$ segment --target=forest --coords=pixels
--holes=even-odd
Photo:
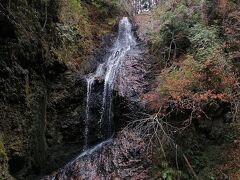
[[[0,0],[0,176],[0,180],[105,180],[111,179],[158,180],[240,180],[240,88],[239,84],[240,72],[240,0],[14,0]]]

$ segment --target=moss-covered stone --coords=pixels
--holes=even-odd
[[[4,148],[4,143],[2,135],[0,133],[0,179],[12,179],[9,174],[8,169],[8,157],[6,153],[5,146]]]

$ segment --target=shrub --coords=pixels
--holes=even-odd
[[[87,11],[82,7],[81,2],[80,0],[71,0],[65,1],[67,0],[61,0],[60,3],[61,11],[60,9],[59,17],[61,21],[65,24],[69,24],[82,25],[83,28],[85,23],[86,25],[87,20]]]
[[[235,77],[235,74],[231,71],[231,67],[226,61],[219,50],[215,49],[204,61],[200,63],[199,61],[195,60],[193,56],[189,55],[184,57],[180,62],[174,64],[170,67],[163,70],[159,78],[161,82],[160,81],[158,91],[162,94],[169,95],[173,99],[180,102],[185,99],[192,101],[198,102],[216,100],[226,101],[230,101],[237,89],[237,81]]]
[[[98,9],[102,15],[103,17],[107,17],[116,15],[119,11],[120,7],[119,6],[119,2],[116,0],[93,0],[92,2]]]
[[[101,39],[100,37],[107,32],[111,31],[113,24],[115,24],[117,19],[117,15],[119,11],[116,4],[116,0],[112,1],[108,0],[93,0],[89,1],[83,0],[58,0],[59,6],[59,17],[60,23],[57,23],[55,27],[56,33],[58,35],[57,39],[59,43],[53,49],[54,54],[61,60],[65,62],[71,67],[81,67],[80,64],[87,60],[92,53],[93,49],[100,44]]]
[[[163,70],[159,77],[159,81],[161,81],[159,84],[158,92],[162,93],[160,94],[170,95],[172,98],[177,99],[184,96],[188,97],[189,96],[195,91],[195,87],[197,82],[198,77],[199,79],[200,64],[195,61],[191,55],[190,55],[183,57],[183,61],[179,63],[175,63],[171,66],[170,67]]]
[[[219,30],[218,27],[214,26],[207,27],[207,26],[201,23],[196,23],[193,27],[189,28],[189,36],[188,36],[191,42],[191,50],[190,50],[194,55],[195,59],[203,60],[204,59],[216,48],[219,46],[219,42],[218,35]]]
[[[169,64],[170,60],[177,58],[182,54],[184,54],[190,49],[191,43],[189,38],[190,34],[190,28],[194,26],[196,22],[200,22],[201,20],[199,12],[192,9],[185,4],[185,2],[181,2],[175,6],[166,2],[160,7],[155,10],[159,18],[160,29],[158,34],[154,33],[150,34],[150,41],[153,45],[153,48],[157,49],[161,53],[162,57],[159,57]]]
[[[161,57],[158,58],[163,60],[169,65],[171,61],[177,58],[183,54],[190,53],[194,56],[195,60],[201,61],[207,57],[213,50],[219,47],[220,42],[219,38],[220,28],[217,26],[209,26],[205,24],[202,15],[200,2],[195,1],[191,2],[191,6],[187,5],[185,1],[181,1],[173,6],[174,2],[171,4],[165,3],[160,7],[156,10],[156,14],[159,15],[159,20],[160,28],[159,33],[150,33],[150,41],[153,45],[151,46],[161,52]]]

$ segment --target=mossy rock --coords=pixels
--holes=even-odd
[[[8,169],[8,159],[4,146],[3,138],[1,134],[0,137],[0,178],[1,180],[4,179],[13,179],[9,176]]]

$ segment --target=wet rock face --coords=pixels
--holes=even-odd
[[[29,139],[31,135],[30,131],[26,132],[26,126],[31,123],[31,115],[27,106],[27,97],[25,93],[26,83],[27,71],[20,66],[17,62],[13,62],[9,61],[8,56],[9,50],[5,47],[1,46],[1,49],[5,49],[7,51],[0,51],[1,62],[0,63],[1,71],[3,72],[0,76],[0,119],[1,117],[0,126],[0,134],[3,136],[4,144],[8,158],[10,167],[10,170],[14,175],[21,172],[26,168],[27,164],[26,162],[30,160],[28,157],[29,146],[24,146],[29,143]],[[14,168],[14,163],[16,165]]]
[[[148,72],[150,66],[146,61],[144,58],[144,51],[141,50],[139,46],[129,52],[123,62],[119,71],[119,74],[115,84],[116,90],[120,96],[127,98],[134,99],[138,99],[142,93],[146,90],[146,85],[147,87],[148,83],[146,80],[146,76]]]
[[[1,51],[0,56],[4,57],[0,63],[1,69],[4,73],[0,78],[1,95],[0,112],[1,121],[0,122],[0,133],[3,135],[6,152],[8,156],[9,170],[11,175],[19,179],[26,179],[26,177],[44,174],[59,168],[80,152],[83,145],[84,109],[85,104],[84,99],[85,94],[84,90],[85,86],[83,80],[78,78],[76,72],[67,71],[64,73],[60,73],[55,72],[55,78],[44,78],[44,74],[39,74],[36,70],[31,67],[24,67],[20,64],[16,62],[8,63],[8,56],[4,56]],[[51,70],[47,69],[46,71],[54,71],[54,65]]]
[[[83,80],[79,77],[78,73],[72,70],[64,63],[59,61],[51,56],[48,45],[44,40],[46,34],[37,32],[39,27],[39,22],[30,15],[31,11],[29,6],[26,13],[17,11],[12,3],[12,11],[17,14],[20,22],[28,24],[29,26],[21,25],[30,29],[25,35],[26,30],[12,26],[2,14],[0,10],[0,25],[4,24],[4,26],[0,26],[0,115],[0,136],[3,136],[3,141],[8,161],[3,163],[8,163],[9,174],[18,179],[34,179],[38,176],[50,172],[61,167],[72,158],[78,154],[83,144],[83,129],[85,98],[85,85]],[[4,178],[0,172],[0,179]]]
[[[59,75],[52,79],[50,84],[49,82],[48,91],[47,114],[46,131],[45,129],[46,135],[47,154],[49,159],[46,161],[49,168],[47,171],[48,172],[58,168],[71,158],[78,153],[83,145],[84,139],[83,131],[84,123],[84,101],[85,85],[82,79],[77,78],[77,74],[69,71]]]
[[[146,157],[146,153],[147,147],[145,143],[137,136],[129,132],[123,131],[113,140],[111,140],[106,142],[91,151],[91,150],[85,154],[83,154],[78,157],[73,161],[64,167],[63,169],[51,176],[43,178],[43,180],[46,180],[54,178],[58,180],[71,179],[148,179],[147,169],[150,167],[150,157]]]

